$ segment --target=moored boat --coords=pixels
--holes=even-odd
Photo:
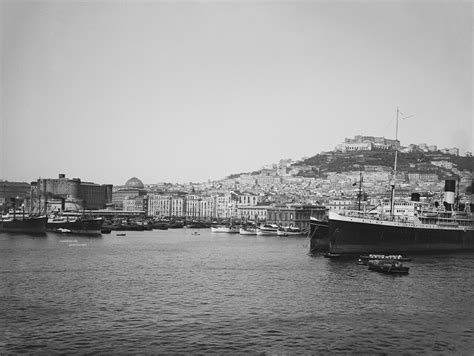
[[[46,226],[46,230],[52,232],[60,232],[65,230],[69,230],[73,234],[90,235],[92,236],[97,235],[101,235],[101,231],[103,223],[103,218],[86,217],[80,214],[76,213],[67,213],[65,214],[57,214],[50,217],[47,221]]]
[[[241,227],[239,230],[240,235],[257,235],[257,229],[252,227]]]
[[[361,264],[366,264],[371,260],[390,260],[404,262],[408,262],[412,260],[411,258],[407,257],[405,257],[399,254],[397,255],[374,254],[373,254],[369,254],[367,255],[363,255],[359,256],[359,260],[363,263]]]
[[[409,267],[405,266],[399,261],[391,260],[370,260],[368,263],[368,269],[371,270],[387,274],[409,274]]]
[[[407,212],[402,215],[393,215],[381,213],[376,215],[365,215],[358,212],[345,211],[341,212],[329,212],[329,228],[328,235],[330,252],[348,254],[377,253],[382,250],[386,254],[398,254],[402,251],[407,253],[436,252],[449,252],[474,250],[474,229],[472,215],[466,214],[457,215],[454,211],[439,211],[434,217],[431,211],[429,216],[424,214],[422,205],[415,202],[405,203],[405,208],[410,208],[411,213]]]
[[[275,236],[277,235],[278,227],[277,225],[271,224],[263,224],[265,225],[260,225],[257,229],[257,235],[266,235],[271,236],[271,235]]]
[[[235,226],[229,225],[230,226],[225,225],[221,225],[219,226],[215,226],[211,227],[211,232],[216,233],[239,233],[239,228]]]
[[[13,216],[7,215],[0,217],[0,232],[16,233],[20,233],[32,235],[46,235],[46,228],[47,216]]]
[[[297,227],[289,226],[291,227],[281,227],[277,229],[277,235],[280,236],[304,236],[308,233],[307,232]]]

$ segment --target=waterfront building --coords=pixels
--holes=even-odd
[[[106,205],[112,202],[112,185],[100,185],[95,183],[89,182],[80,182],[80,194],[79,199],[83,200],[85,204],[84,204],[83,208],[92,209],[100,209],[105,208]]]
[[[357,210],[358,204],[357,200],[353,199],[330,199],[326,205],[329,210],[339,211],[350,210]]]
[[[185,198],[181,196],[172,196],[170,202],[170,216],[177,217],[185,217]]]
[[[217,218],[229,218],[236,217],[236,212],[234,215],[234,209],[236,209],[236,205],[233,200],[232,198],[232,194],[228,193],[224,193],[226,194],[220,194],[215,197],[215,207],[216,211],[214,216]]]
[[[201,206],[200,201],[201,203],[201,198],[199,195],[189,194],[186,196],[185,203],[185,216],[188,218],[199,219],[201,216],[201,209],[200,211]]]
[[[171,216],[171,201],[172,197],[170,195],[150,194],[148,197],[148,210],[147,214],[150,216],[167,217]]]
[[[175,195],[161,195],[153,194],[148,197],[148,216],[169,217],[184,217],[186,213],[185,208],[185,198],[181,196]]]
[[[112,193],[112,203],[115,209],[119,210],[123,209],[123,201],[128,198],[132,198],[140,196],[143,196],[147,194],[146,190],[144,189],[144,185],[142,181],[135,177],[131,177],[125,184],[124,188],[117,190]]]
[[[201,218],[206,219],[210,219],[216,216],[214,214],[215,208],[215,201],[214,197],[210,196],[202,196],[199,202],[199,209]]]
[[[123,200],[123,210],[127,212],[142,212],[144,213],[148,211],[148,197],[146,196],[138,196],[134,197],[128,197]]]
[[[69,203],[72,209],[98,209],[105,208],[107,204],[111,203],[112,195],[112,185],[108,184],[98,184],[90,182],[83,182],[78,178],[67,179],[64,174],[59,174],[59,178],[38,179],[36,183],[32,185],[32,195],[33,199],[37,199],[45,203],[48,201],[61,200],[63,209],[65,208],[65,204]]]
[[[267,223],[272,224],[276,224],[282,226],[295,226],[308,231],[310,224],[310,218],[313,217],[321,219],[326,215],[326,207],[317,205],[288,205],[290,206],[272,207],[267,210]]]
[[[244,206],[245,205],[237,207],[237,215],[241,220],[246,221],[253,221],[257,223],[267,220],[267,210],[272,207],[269,205],[254,205]]]

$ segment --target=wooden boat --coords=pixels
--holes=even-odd
[[[215,226],[211,227],[211,232],[216,233],[239,233],[239,229],[235,226],[219,225],[217,226]]]
[[[240,235],[257,235],[257,232],[256,228],[246,227],[241,227],[239,230]]]
[[[409,267],[403,266],[401,262],[393,260],[371,260],[368,262],[369,270],[375,271],[387,274],[409,274]]]
[[[359,260],[363,261],[362,262],[361,264],[365,264],[367,265],[370,260],[387,260],[403,262],[407,262],[411,261],[411,258],[402,256],[403,255],[395,255],[375,254],[369,254],[367,255],[363,255],[359,256]]]
[[[278,227],[277,225],[269,224],[264,224],[266,225],[262,225],[257,228],[257,235],[277,235]]]
[[[278,228],[277,233],[278,236],[302,236],[307,235],[307,232],[297,227],[296,227],[290,226],[292,227],[282,227]]]

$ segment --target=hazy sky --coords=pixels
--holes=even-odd
[[[122,184],[133,175],[141,178],[145,183],[202,181],[221,178],[232,173],[251,171],[283,158],[297,159],[332,149],[346,137],[362,134],[395,138],[396,107],[415,117],[400,122],[399,137],[401,144],[420,143],[436,144],[440,147],[459,147],[462,153],[473,150],[472,47],[473,11],[471,2],[391,1],[287,1],[196,1],[192,2],[130,1],[1,1],[1,146],[0,178],[16,181],[31,181],[39,178],[57,177],[58,173],[100,183]]]

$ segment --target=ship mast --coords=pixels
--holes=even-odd
[[[396,124],[395,150],[394,169],[393,178],[391,184],[391,197],[390,214],[391,218],[394,214],[395,194],[396,177],[397,173],[397,163],[398,149],[396,145],[396,143],[398,140],[398,126],[399,112],[399,107],[397,107]]]
[[[395,190],[396,182],[397,168],[398,146],[397,147],[398,137],[398,123],[400,115],[400,114],[405,115],[399,109],[397,106],[396,125],[395,149],[394,168],[393,179],[391,183],[391,202],[390,211],[390,215],[392,218],[394,214],[395,196]],[[408,116],[402,117],[403,120],[413,116],[414,115],[410,115]]]

